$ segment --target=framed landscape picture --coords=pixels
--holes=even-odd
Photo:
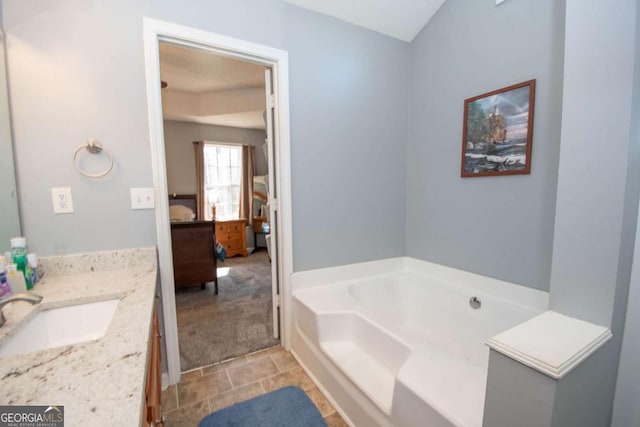
[[[471,177],[524,174],[530,173],[535,91],[535,79],[500,89],[464,100],[464,111],[461,172],[461,177]]]

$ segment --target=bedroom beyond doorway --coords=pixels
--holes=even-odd
[[[279,327],[274,327],[273,269],[270,247],[270,207],[269,174],[271,170],[268,139],[269,121],[272,117],[267,92],[271,86],[270,73],[264,65],[221,56],[209,51],[161,43],[159,48],[167,190],[169,197],[174,274],[176,314],[181,371],[191,370],[278,344]],[[195,272],[195,263],[202,274]]]

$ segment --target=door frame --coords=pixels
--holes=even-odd
[[[163,122],[159,54],[159,42],[165,42],[181,46],[208,50],[217,54],[260,64],[273,69],[277,117],[275,159],[278,220],[277,227],[277,241],[271,241],[278,247],[279,265],[271,268],[277,268],[280,286],[280,308],[281,344],[286,349],[290,348],[291,311],[290,306],[291,296],[290,277],[293,270],[292,253],[292,228],[289,107],[288,52],[222,35],[154,19],[143,17],[143,33],[147,102],[153,178],[156,201],[155,215],[159,273],[161,293],[165,343],[169,385],[179,382],[181,376],[172,259]]]

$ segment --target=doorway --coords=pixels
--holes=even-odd
[[[269,183],[274,172],[267,140],[267,88],[270,84],[270,69],[260,64],[223,56],[213,52],[160,42],[160,71],[163,107],[165,149],[174,270],[174,278],[181,370],[186,372],[278,345],[278,326],[273,308],[273,291],[269,205],[272,196]],[[208,239],[213,229],[215,246],[197,243]]]
[[[267,97],[267,130],[271,124],[268,160],[274,165],[270,180],[272,191],[269,197],[270,230],[273,288],[273,303],[274,318],[280,323],[274,330],[280,333],[283,348],[289,348],[288,326],[290,321],[288,302],[290,297],[289,278],[292,270],[291,235],[291,213],[288,98],[288,61],[286,52],[211,33],[145,18],[144,23],[145,57],[152,161],[156,196],[156,220],[161,294],[168,378],[164,378],[169,385],[179,382],[181,372],[178,340],[169,218],[167,176],[165,160],[164,137],[159,59],[159,43],[163,42],[178,46],[189,47],[211,52],[229,58],[240,59],[264,66],[272,71],[273,76],[270,82],[271,95]]]

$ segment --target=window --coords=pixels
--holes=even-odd
[[[241,176],[242,168],[241,163],[242,150],[240,146],[213,144],[206,143],[204,147],[205,203],[205,219],[212,220],[212,206],[216,206],[216,219],[221,221],[239,219],[240,192]]]

